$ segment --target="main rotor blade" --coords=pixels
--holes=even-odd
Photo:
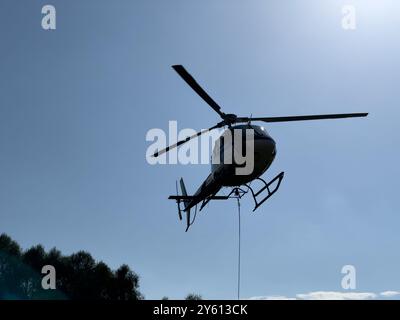
[[[225,123],[221,122],[216,125],[208,129],[203,130],[191,136],[179,141],[178,142],[163,149],[154,153],[152,156],[155,157],[157,157],[185,143],[197,137],[201,136],[201,135],[210,131],[214,129],[222,127],[224,124]]]
[[[279,122],[300,121],[309,120],[313,120],[334,119],[345,118],[360,117],[364,117],[368,115],[368,113],[348,113],[346,114],[336,114],[314,115],[293,116],[277,117],[254,117],[250,118],[246,117],[238,117],[235,122],[239,123],[240,122],[259,121],[268,122],[266,123]]]
[[[186,70],[182,65],[173,65],[172,67],[182,78],[206,103],[220,115],[223,120],[225,116],[225,115],[221,110],[220,106],[206,93],[196,81]]]

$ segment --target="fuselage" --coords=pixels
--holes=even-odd
[[[271,166],[276,154],[276,143],[263,127],[254,125],[239,125],[226,129],[216,142],[213,149],[211,171],[209,175],[196,192],[193,199],[187,203],[185,211],[189,210],[198,203],[206,198],[215,194],[223,187],[233,187],[242,185],[248,183],[262,175]],[[234,157],[235,152],[239,154],[239,158]],[[247,170],[243,173],[244,168],[252,169]],[[236,161],[237,159],[243,161]]]
[[[211,172],[215,179],[220,181],[222,186],[239,186],[248,183],[262,175],[271,165],[276,155],[276,143],[262,126],[249,125],[240,125],[234,126],[226,130],[217,141],[214,147],[213,151]],[[238,163],[234,155],[235,152],[239,154],[239,159],[242,163]],[[248,170],[242,170],[247,166]]]

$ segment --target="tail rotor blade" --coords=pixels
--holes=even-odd
[[[180,204],[179,200],[177,200],[178,210],[179,219],[182,220],[182,217]],[[176,193],[177,197],[179,195],[178,190],[178,182],[176,179]]]
[[[187,232],[191,224],[190,219],[190,210],[188,210],[187,212],[186,210],[187,225],[185,232]]]

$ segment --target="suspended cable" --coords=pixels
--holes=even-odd
[[[241,198],[237,197],[238,211],[238,265],[237,284],[237,299],[240,300],[240,285],[241,267],[241,223],[240,204],[240,199]]]

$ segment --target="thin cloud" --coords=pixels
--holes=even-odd
[[[363,300],[386,299],[392,298],[400,296],[400,291],[385,291],[380,293],[364,292],[348,292],[326,291],[317,291],[313,292],[298,294],[294,297],[282,296],[283,295],[260,296],[250,297],[251,300]]]
[[[398,295],[400,295],[400,292],[398,291],[385,291],[380,293],[381,296],[389,298],[390,296],[390,298],[394,297]]]
[[[249,298],[249,300],[296,300],[295,298],[291,298],[284,296],[257,296]]]
[[[368,300],[377,298],[377,294],[368,292],[345,292],[323,291],[318,291],[316,292],[312,292],[304,294],[298,294],[296,295],[297,299],[304,300]]]

